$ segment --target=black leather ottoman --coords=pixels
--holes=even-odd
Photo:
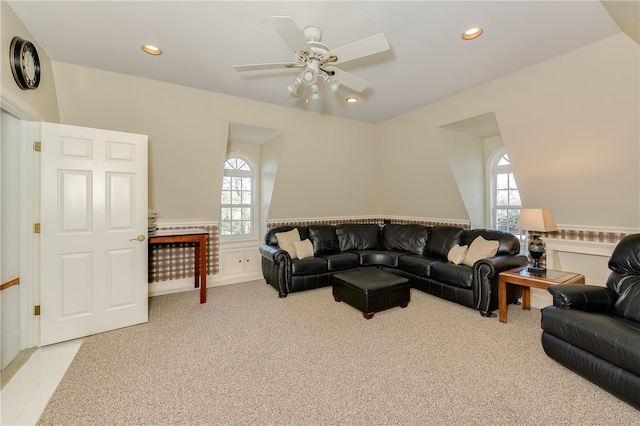
[[[382,270],[371,268],[336,274],[332,276],[333,295],[336,302],[343,301],[362,312],[365,319],[371,319],[375,313],[393,307],[398,306],[406,308],[410,300],[410,287],[408,279]]]

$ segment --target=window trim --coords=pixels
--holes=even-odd
[[[251,200],[251,233],[238,235],[226,235],[222,233],[222,208],[232,205],[222,203],[222,181],[220,185],[220,205],[218,214],[220,226],[219,236],[221,240],[230,241],[244,241],[254,240],[258,234],[256,228],[258,213],[258,200],[257,191],[259,187],[259,176],[255,162],[247,155],[239,151],[235,151],[227,154],[223,166],[223,179],[228,176],[241,177],[249,177],[252,179]],[[245,162],[250,169],[249,171],[243,170],[232,170],[226,168],[226,163],[232,158],[237,158]]]
[[[493,229],[498,229],[496,221],[496,213],[498,208],[497,203],[497,175],[500,174],[511,173],[515,180],[515,175],[512,168],[510,159],[509,157],[510,165],[497,165],[505,155],[508,157],[507,149],[503,147],[496,150],[489,158],[488,164],[489,190],[489,207],[490,227]],[[519,207],[506,207],[507,210],[521,210],[523,207],[521,203]],[[514,232],[513,234],[519,238],[521,238],[520,233]]]

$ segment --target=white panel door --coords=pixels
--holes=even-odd
[[[40,342],[42,346],[148,321],[147,240],[147,136],[134,134],[48,123],[41,123],[41,206],[40,267]]]

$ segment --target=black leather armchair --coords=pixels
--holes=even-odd
[[[553,305],[542,309],[542,344],[547,355],[640,410],[640,233],[624,237],[614,250],[608,264],[611,271],[605,287],[586,285],[566,285],[550,286],[549,291],[553,296]]]

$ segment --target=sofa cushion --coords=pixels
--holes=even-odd
[[[464,260],[466,256],[468,250],[468,246],[464,245],[465,246],[457,245],[451,248],[447,256],[448,261],[457,265],[461,264]]]
[[[382,230],[383,250],[397,250],[410,252],[420,255],[424,254],[425,247],[429,233],[429,228],[425,226],[413,224],[387,224]]]
[[[430,273],[430,278],[452,286],[464,288],[471,288],[473,279],[473,268],[465,265],[456,265],[452,263],[443,261],[431,264]]]
[[[300,241],[300,237],[298,229],[294,228],[289,231],[277,233],[275,235],[279,247],[283,250],[287,251],[292,259],[296,259],[297,257],[295,248],[294,243]]]
[[[633,321],[640,323],[640,275],[628,275],[621,280],[619,284],[626,284],[624,290],[619,295],[614,305],[613,310],[616,314]]]
[[[640,233],[626,236],[617,244],[613,251],[608,263],[609,269],[620,274],[640,274]]]
[[[359,267],[360,263],[360,259],[358,254],[354,252],[346,252],[344,253],[328,254],[324,254],[318,255],[327,261],[329,271],[338,271],[355,268]]]
[[[500,242],[496,255],[518,255],[520,251],[520,243],[517,237],[508,232],[488,229],[477,229],[473,230],[465,230],[463,234],[461,244],[470,245],[478,236],[482,236],[486,240],[492,240]]]
[[[373,249],[375,250],[380,249],[380,227],[376,224],[347,224],[336,226],[336,233],[341,251]]]
[[[402,252],[386,250],[365,250],[356,252],[360,255],[360,264],[363,266],[381,266],[398,267],[398,259],[409,253],[406,252]]]
[[[438,226],[431,228],[424,252],[425,256],[434,256],[446,259],[451,248],[459,244],[463,233],[464,229],[460,227],[448,226]]]
[[[296,255],[297,258],[302,259],[314,256],[314,251],[312,243],[309,239],[306,239],[301,241],[293,241],[293,245],[295,249]]]
[[[279,226],[275,227],[272,227],[268,229],[265,235],[265,244],[273,246],[278,246],[278,242],[275,234],[278,233],[285,232],[289,231],[293,229],[298,229],[301,240],[308,238],[308,230],[306,226]]]
[[[309,236],[314,248],[314,254],[331,253],[336,253],[340,251],[340,249],[335,226],[327,225],[314,225],[308,227],[309,231]]]
[[[542,309],[541,325],[543,330],[584,350],[631,372],[640,376],[640,324],[614,315],[596,314],[573,309],[564,309],[553,306],[549,306]]]
[[[312,257],[304,259],[296,259],[292,260],[291,265],[292,276],[306,275],[310,275],[326,273],[328,272],[328,264],[327,260],[319,257]]]
[[[468,249],[465,258],[462,263],[468,266],[473,266],[478,260],[495,256],[499,247],[499,241],[491,241],[485,240],[482,236],[478,236],[471,244]]]
[[[398,268],[402,270],[419,276],[426,277],[430,277],[431,267],[432,264],[442,262],[442,259],[434,257],[428,257],[411,254],[409,255],[405,255],[398,258]]]

